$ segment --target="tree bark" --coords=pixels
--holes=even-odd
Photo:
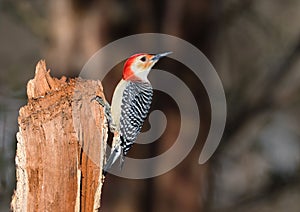
[[[11,203],[12,211],[99,211],[102,185],[104,180],[101,173],[107,138],[107,127],[102,108],[99,104],[90,101],[96,94],[104,98],[101,82],[92,80],[74,79],[67,80],[64,76],[59,80],[50,76],[50,71],[46,71],[46,65],[44,61],[40,61],[37,65],[34,79],[29,81],[27,86],[28,104],[20,109],[18,118],[19,128],[17,135],[16,169],[17,183],[16,190]]]

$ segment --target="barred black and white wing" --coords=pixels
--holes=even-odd
[[[151,84],[148,82],[129,82],[124,90],[123,95],[121,106],[120,127],[121,142],[121,146],[123,151],[123,156],[125,156],[137,138],[140,132],[144,122],[148,114],[151,105],[153,92]]]

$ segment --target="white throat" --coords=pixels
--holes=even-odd
[[[146,82],[150,81],[148,79],[148,75],[151,69],[151,67],[147,70],[141,71],[140,72],[136,66],[134,66],[133,65],[132,70],[137,77],[144,81],[148,81]]]

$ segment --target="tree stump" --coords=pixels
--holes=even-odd
[[[40,61],[37,65],[34,79],[30,80],[27,86],[28,104],[20,109],[18,118],[19,128],[17,135],[16,170],[17,184],[11,205],[13,211],[98,211],[100,204],[101,190],[103,181],[102,174],[102,164],[106,147],[107,133],[107,127],[102,108],[98,103],[90,101],[96,94],[104,98],[102,86],[100,81],[77,79],[67,80],[64,76],[59,80],[50,76],[50,71],[46,71],[46,65],[44,61]]]

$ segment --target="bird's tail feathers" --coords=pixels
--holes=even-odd
[[[124,157],[126,157],[122,154],[121,153],[120,160],[120,170],[122,170],[124,163]]]
[[[111,154],[108,159],[105,165],[104,166],[103,171],[103,175],[106,175],[107,172],[115,162],[121,155],[122,151],[121,152],[121,147],[120,145],[116,145],[111,153]]]

